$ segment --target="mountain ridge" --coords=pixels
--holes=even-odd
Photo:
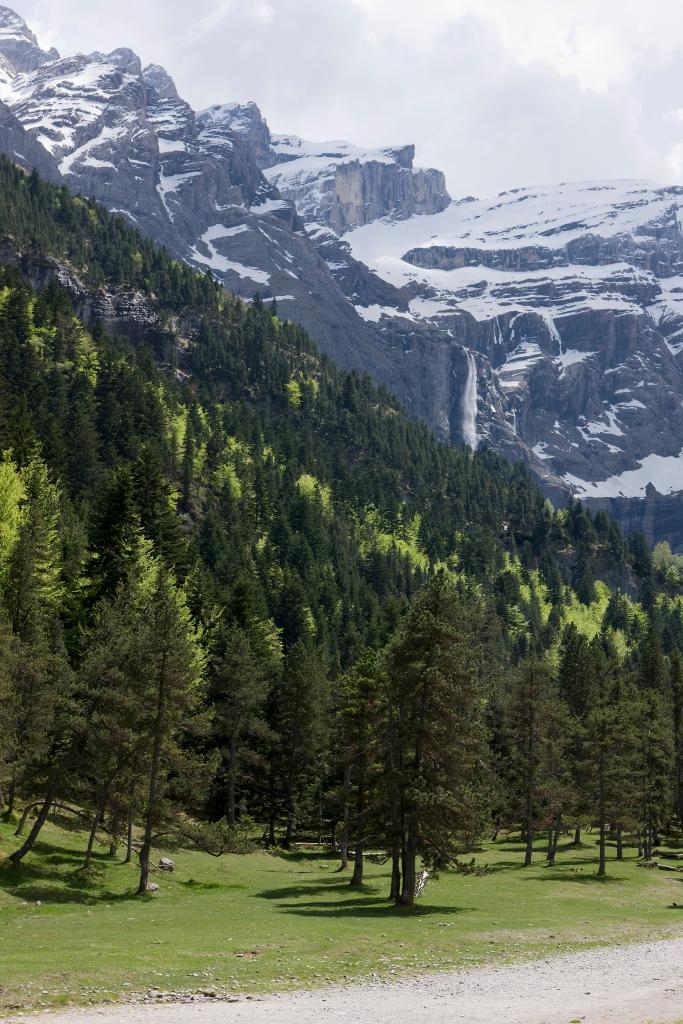
[[[526,464],[557,503],[572,494],[605,505],[626,523],[644,525],[652,542],[662,535],[648,524],[667,520],[666,537],[677,550],[683,547],[683,532],[670,508],[683,508],[683,322],[682,189],[629,181],[581,183],[511,190],[489,200],[451,200],[442,171],[415,169],[412,145],[370,150],[337,141],[317,143],[271,132],[256,103],[219,103],[197,113],[180,96],[169,73],[158,65],[143,66],[130,49],[65,58],[41,49],[27,25],[8,8],[0,8],[0,91],[7,128],[0,121],[0,149],[51,178],[99,200],[191,265],[209,272],[237,295],[274,299],[283,315],[302,324],[339,365],[361,369],[391,389],[414,417],[426,421],[441,440],[458,443],[472,438]],[[667,511],[657,517],[645,511],[647,488],[654,486]],[[475,380],[475,413],[463,411]]]

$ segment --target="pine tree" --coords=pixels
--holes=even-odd
[[[416,597],[396,636],[390,641],[384,657],[385,695],[385,752],[392,832],[391,845],[400,852],[402,883],[396,901],[411,907],[415,901],[417,857],[421,857],[426,866],[435,870],[453,863],[459,853],[471,846],[482,831],[486,817],[485,781],[486,761],[484,717],[485,697],[481,681],[481,648],[477,637],[478,611],[474,598],[462,596],[444,573],[439,573]]]
[[[668,816],[673,796],[671,784],[672,778],[671,768],[674,760],[671,720],[664,697],[654,687],[641,694],[638,710],[638,753],[636,759],[638,814],[644,855],[647,860],[651,859],[654,845],[658,842],[659,833]]]
[[[17,722],[18,718],[17,697],[14,685],[15,662],[16,652],[15,647],[16,643],[4,614],[0,619],[0,813],[4,812],[6,805],[7,785],[11,769],[11,763],[17,752]]]
[[[597,637],[591,645],[593,690],[593,702],[585,717],[585,752],[593,817],[599,828],[599,876],[606,875],[606,841],[608,824],[620,830],[630,818],[633,810],[637,741],[634,716],[634,702],[620,680],[621,667],[615,653]]]
[[[180,731],[189,728],[192,717],[197,712],[202,696],[203,657],[196,628],[193,624],[182,592],[169,571],[158,565],[154,584],[143,625],[146,645],[145,659],[148,688],[146,703],[149,717],[143,731],[151,745],[147,773],[143,839],[140,851],[140,875],[138,894],[146,893],[154,831],[161,819],[171,763],[179,753],[177,742]]]
[[[238,626],[224,626],[215,646],[215,654],[211,664],[209,696],[214,709],[212,735],[221,758],[220,777],[217,784],[224,804],[221,809],[229,824],[234,826],[236,819],[237,794],[245,789],[255,768],[260,764],[261,758],[255,741],[264,741],[269,733],[264,717],[264,710],[268,694],[268,682],[252,650],[247,634]]]
[[[18,705],[17,751],[11,787],[21,786],[27,795],[38,797],[38,813],[26,839],[10,856],[12,863],[19,863],[32,849],[57,797],[67,795],[77,781],[77,753],[75,741],[81,730],[80,705],[76,698],[75,678],[66,655],[59,623],[55,623],[52,629],[30,643],[24,641],[18,647],[14,669],[14,686]],[[16,834],[21,835],[31,806],[30,802],[25,808]]]
[[[381,685],[376,653],[367,649],[339,682],[336,688],[335,713],[339,751],[343,776],[342,801],[342,842],[348,847],[349,839],[353,839],[354,867],[350,885],[356,888],[363,884],[364,850],[368,842],[383,835],[385,830],[378,804],[377,786],[379,779],[378,754],[378,739],[380,723]]]
[[[569,734],[569,721],[566,708],[559,697],[558,688],[548,665],[536,659],[527,659],[520,666],[514,677],[510,706],[510,719],[513,742],[511,772],[519,798],[526,846],[524,865],[528,866],[532,864],[534,839],[538,823],[544,820],[554,829],[558,823],[568,798],[566,745]],[[554,859],[554,839],[550,839],[549,848],[550,859]]]
[[[683,661],[680,651],[676,650],[671,657],[670,675],[672,698],[673,742],[674,746],[674,784],[676,805],[680,828],[683,828]]]
[[[126,806],[128,796],[143,776],[147,761],[147,706],[149,683],[148,639],[145,634],[145,605],[152,599],[153,568],[147,545],[141,543],[134,571],[112,598],[102,600],[95,609],[92,624],[83,638],[84,656],[79,671],[78,689],[83,706],[84,729],[80,746],[81,774],[92,790],[93,815],[84,867],[89,867],[96,831],[109,805]]]
[[[272,726],[275,736],[271,756],[271,770],[277,777],[276,790],[271,799],[271,821],[277,816],[275,802],[277,790],[281,792],[281,808],[285,826],[284,847],[290,848],[298,824],[310,808],[313,793],[319,782],[318,767],[327,742],[327,710],[329,703],[329,688],[320,654],[311,641],[299,640],[291,648],[285,661],[283,677],[273,696]]]
[[[5,599],[13,631],[21,638],[28,641],[40,635],[52,622],[58,613],[64,596],[61,575],[61,549],[59,531],[59,513],[60,493],[56,485],[51,482],[46,465],[39,456],[35,456],[20,475],[24,493],[20,505],[20,519],[8,569]]]

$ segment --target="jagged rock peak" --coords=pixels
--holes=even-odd
[[[415,156],[415,144],[409,144],[398,147],[390,147],[383,150],[384,153],[392,158],[398,165],[407,169],[412,169]]]
[[[109,53],[105,54],[97,52],[91,56],[118,68],[123,72],[136,76],[142,76],[142,67],[140,59],[134,51],[126,47],[122,47],[114,50]]]
[[[144,68],[142,73],[145,81],[148,86],[154,89],[159,98],[164,99],[178,99],[178,92],[174,81],[165,68],[156,64],[150,64]]]
[[[10,8],[0,5],[0,53],[11,66],[15,73],[30,72],[48,62],[59,59],[59,52],[53,48],[45,52],[39,45],[37,38],[20,15]]]
[[[244,103],[228,103],[212,105],[198,114],[199,123],[209,130],[225,132],[238,136],[251,150],[255,160],[260,169],[271,167],[277,159],[271,148],[271,135],[267,124],[257,104],[252,101]]]
[[[244,103],[232,102],[212,105],[198,113],[198,118],[202,123],[220,125],[231,130],[239,130],[247,127],[256,121],[263,121],[263,117],[257,104],[253,101],[248,101]]]

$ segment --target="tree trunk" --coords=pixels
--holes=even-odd
[[[526,837],[524,866],[527,867],[532,864],[533,852],[534,827],[533,816],[533,791],[530,785],[527,788],[526,810],[525,831]]]
[[[7,808],[7,813],[9,817],[13,816],[16,796],[16,789],[14,777],[12,775],[8,789]]]
[[[551,822],[548,833],[547,862],[549,866],[554,866],[555,856],[555,832],[553,823]]]
[[[616,861],[623,861],[623,836],[622,827],[618,825],[616,835]]]
[[[653,848],[652,831],[649,826],[645,829],[644,840],[644,858],[648,861],[652,859],[652,850]]]
[[[115,859],[118,849],[119,842],[120,814],[117,810],[112,818],[111,824],[109,850],[108,855],[111,859]]]
[[[417,878],[416,872],[417,846],[416,826],[414,821],[410,819],[407,838],[402,854],[402,883],[399,903],[403,906],[413,907],[415,900],[415,894]]]
[[[575,829],[575,833],[573,843],[574,846],[581,846],[581,827],[578,825]]]
[[[18,864],[33,847],[38,836],[47,818],[56,794],[56,786],[53,782],[49,788],[43,803],[29,834],[25,841],[20,848],[12,853],[9,858],[14,864]]]
[[[554,834],[553,843],[553,864],[557,853],[562,824],[562,820],[561,815],[557,820]]]
[[[90,831],[83,865],[83,869],[86,870],[90,867],[97,828],[103,818],[107,800],[107,793],[105,792],[98,801],[95,813]]]
[[[293,824],[291,814],[288,813],[286,823],[285,834],[282,845],[285,850],[289,850],[291,849],[293,834]]]
[[[29,816],[32,811],[41,806],[41,802],[40,801],[28,804],[24,808],[18,825],[14,833],[14,837],[20,837],[23,833]]]
[[[229,748],[230,764],[228,776],[227,807],[227,816],[229,825],[235,826],[235,801],[236,779],[235,763],[236,747],[236,738],[234,729],[230,737]]]
[[[273,848],[276,844],[276,792],[275,781],[274,758],[272,750],[269,761],[268,798],[268,845]]]
[[[361,888],[363,884],[364,864],[364,855],[362,841],[357,841],[355,845],[354,856],[354,866],[350,886],[353,888]]]
[[[156,713],[155,717],[153,746],[150,770],[148,795],[143,842],[139,853],[140,871],[140,876],[137,895],[145,894],[147,890],[152,839],[159,797],[159,781],[164,722],[166,679],[166,663],[167,651],[163,651],[158,683]]]
[[[344,765],[343,802],[343,807],[342,826],[340,832],[339,842],[340,848],[340,862],[339,871],[347,870],[348,865],[349,832],[350,806],[349,793],[351,782],[351,767],[349,762]]]
[[[604,820],[601,815],[599,838],[599,859],[598,876],[604,876],[606,873],[606,826]]]
[[[126,855],[123,863],[126,864],[131,863],[132,859],[133,837],[133,809],[132,804],[128,807],[126,845]]]
[[[599,859],[598,876],[604,876],[606,873],[606,814],[605,791],[605,777],[604,748],[601,742],[598,764],[598,803],[599,825]],[[599,736],[604,736],[602,728]]]
[[[392,848],[392,867],[389,899],[396,902],[399,900],[401,888],[401,879],[400,860],[398,848]]]

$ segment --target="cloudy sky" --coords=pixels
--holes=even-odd
[[[172,73],[181,93],[197,108],[225,100],[256,100],[274,131],[290,132],[314,139],[344,138],[367,146],[416,142],[418,163],[444,168],[452,195],[485,194],[525,184],[613,177],[644,177],[683,184],[683,6],[679,0],[441,0],[115,0],[16,0],[13,7],[28,20],[44,44],[56,45],[63,53],[130,46],[147,62],[162,63]]]

